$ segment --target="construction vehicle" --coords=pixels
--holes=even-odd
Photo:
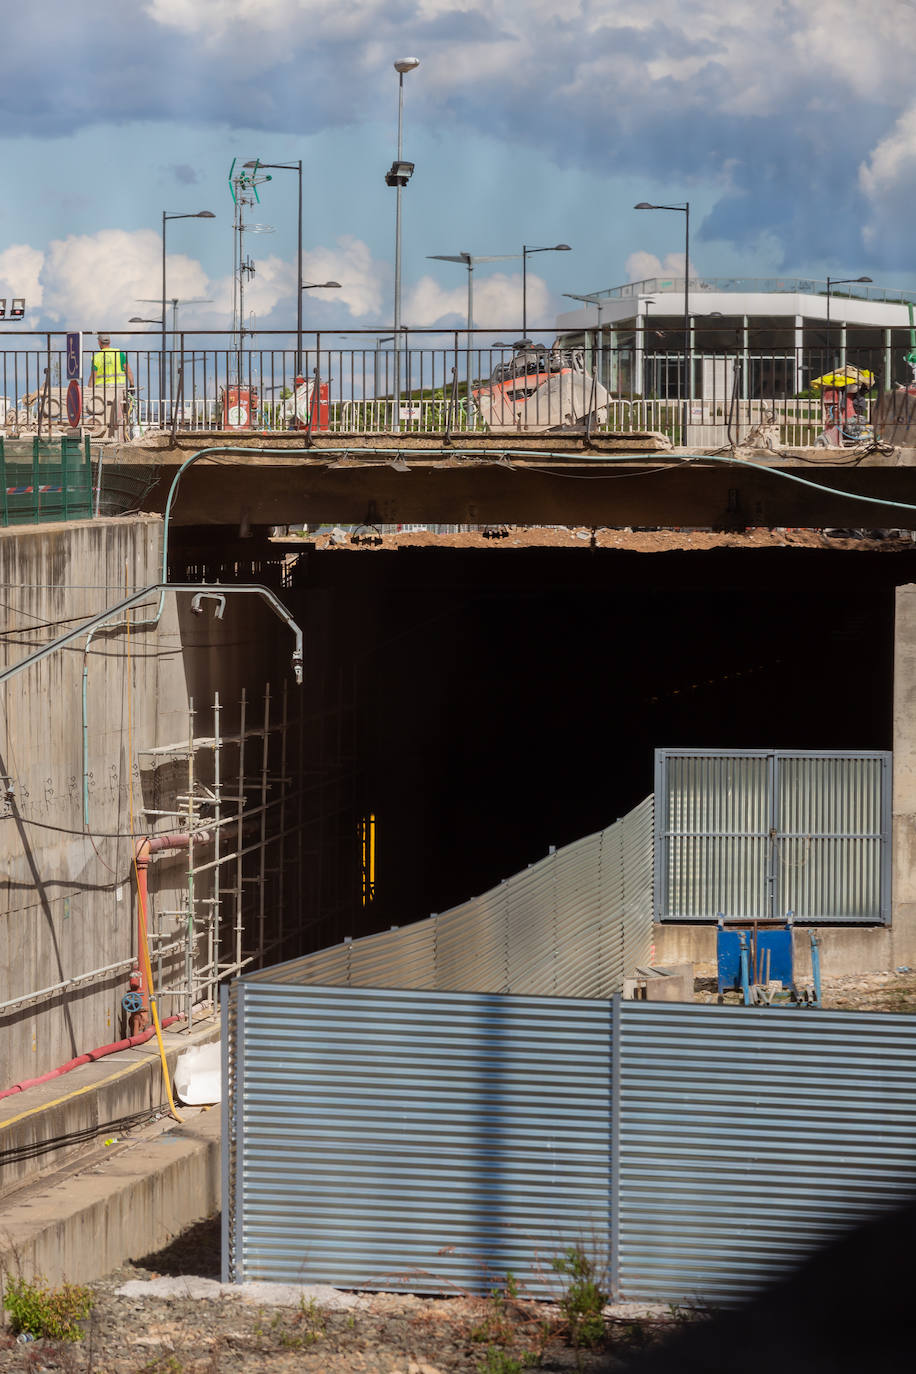
[[[592,423],[601,423],[607,419],[610,396],[602,384],[585,367],[582,349],[565,349],[559,341],[549,348],[524,340],[514,344],[511,359],[497,364],[487,382],[477,383],[472,392],[474,403],[490,432],[510,431],[543,432],[576,426],[590,416]]]

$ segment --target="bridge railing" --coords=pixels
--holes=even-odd
[[[149,432],[310,431],[315,434],[525,434],[585,425],[594,433],[657,432],[679,445],[741,442],[755,428],[764,427],[772,444],[795,446],[814,443],[831,424],[824,388],[810,385],[839,367],[838,351],[806,348],[713,350],[704,346],[701,334],[686,362],[683,351],[654,349],[631,337],[598,344],[593,332],[567,340],[546,333],[525,350],[477,331],[408,335],[399,349],[391,341],[307,334],[299,351],[286,333],[246,335],[180,334],[163,355],[157,335],[125,335],[115,357],[93,372],[94,350],[84,347],[80,361],[81,389],[79,415],[68,383],[63,334],[4,334],[0,351],[0,434],[48,437],[77,428],[94,437],[135,438]],[[844,341],[842,363],[867,373],[871,384],[838,399],[841,421],[867,430],[872,399],[884,388],[910,380],[901,350],[858,346],[850,329]]]

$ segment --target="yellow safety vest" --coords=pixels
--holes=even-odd
[[[126,354],[122,351],[111,348],[105,348],[93,354],[92,365],[93,381],[108,385],[124,385],[127,379],[126,368]]]

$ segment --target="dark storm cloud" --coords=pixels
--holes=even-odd
[[[387,53],[416,48],[427,79],[411,78],[410,118],[455,144],[456,169],[461,171],[476,130],[507,145],[537,150],[547,160],[604,175],[644,174],[648,191],[662,183],[721,185],[721,197],[699,232],[744,247],[766,233],[781,243],[785,266],[814,253],[866,261],[861,229],[873,225],[867,249],[876,263],[909,265],[908,233],[896,231],[864,196],[857,173],[911,97],[868,60],[882,14],[895,0],[877,0],[872,28],[857,31],[855,61],[830,67],[837,43],[853,42],[845,23],[850,0],[828,0],[835,13],[824,44],[824,8],[783,0],[764,15],[748,0],[734,0],[719,18],[708,0],[644,0],[636,15],[610,0],[533,1],[521,11],[488,11],[360,0],[346,13],[324,4],[265,0],[258,6],[157,0],[142,7],[101,0],[89,11],[49,0],[40,9],[23,7],[6,20],[7,53],[16,53],[0,84],[0,111],[6,136],[55,137],[85,126],[132,121],[217,125],[304,135],[390,115],[396,95]],[[911,184],[886,191],[895,212],[905,214],[914,188]],[[170,163],[174,179],[192,185],[193,168]]]

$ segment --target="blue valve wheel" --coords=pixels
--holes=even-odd
[[[143,997],[141,993],[136,991],[130,991],[123,996],[121,1000],[121,1004],[123,1008],[128,1014],[132,1014],[143,1009]]]

